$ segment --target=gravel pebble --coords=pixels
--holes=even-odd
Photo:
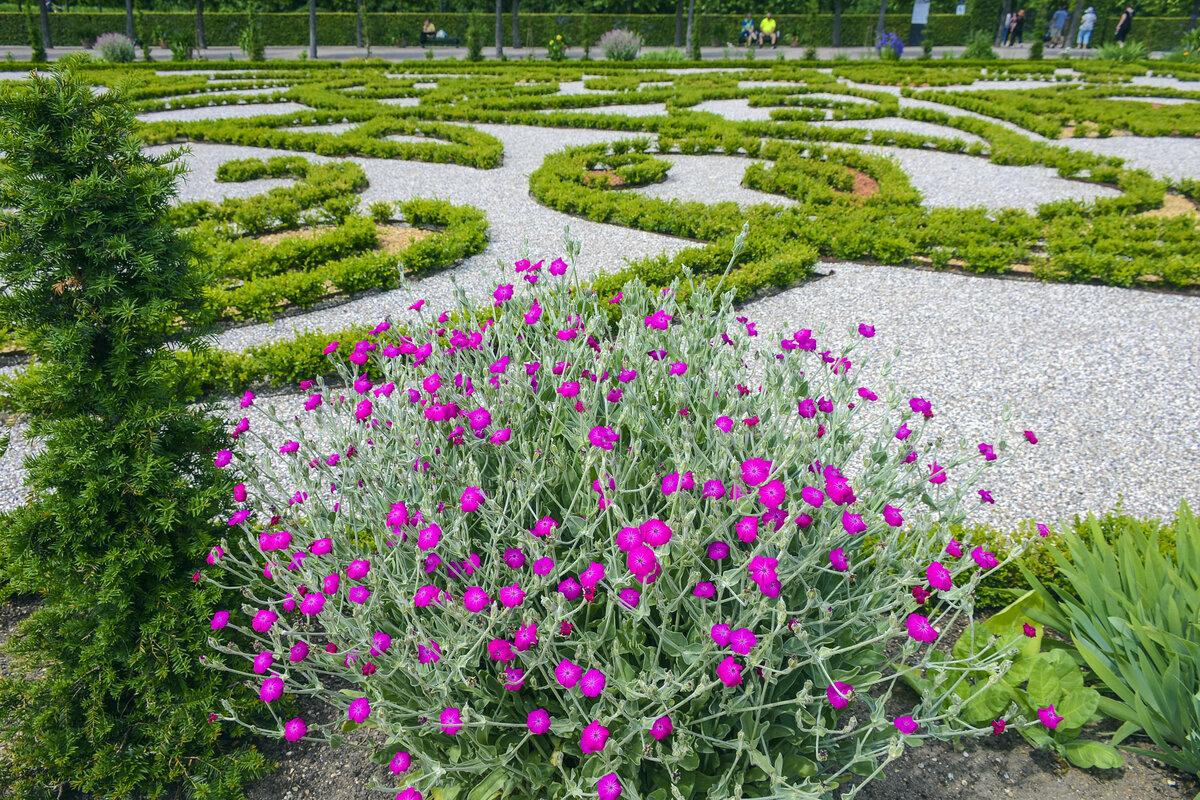
[[[1078,150],[1084,150],[1102,155],[1115,156],[1125,159],[1128,166],[1145,169],[1160,177],[1179,179],[1187,178],[1200,179],[1200,138],[1123,136],[1106,138],[1070,138],[1057,141],[1056,144]]]
[[[710,203],[728,201],[738,202],[743,208],[754,204],[795,205],[795,201],[783,196],[746,188],[741,185],[745,171],[753,161],[744,157],[713,155],[700,156],[671,154],[665,158],[672,166],[665,181],[631,190],[645,196],[670,200],[693,201]]]
[[[835,128],[847,128],[912,133],[917,135],[939,137],[950,139],[958,139],[969,143],[987,143],[983,138],[948,126],[897,117],[887,117],[874,119],[854,120],[817,121],[810,124]]]
[[[1179,105],[1197,102],[1196,100],[1186,98],[1164,97],[1140,97],[1118,96],[1113,96],[1103,99],[1122,101],[1141,102],[1162,105]]]
[[[647,103],[645,104],[626,104],[573,108],[539,109],[539,113],[553,113],[562,112],[600,114],[619,114],[632,117],[654,116],[667,114],[665,103]]]

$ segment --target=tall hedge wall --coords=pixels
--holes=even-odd
[[[576,15],[520,14],[522,43],[542,47],[556,34],[562,33],[573,47],[596,39],[609,28],[624,27],[641,33],[647,46],[673,45],[675,26],[674,15]],[[426,16],[452,36],[463,37],[469,20],[466,14],[435,14],[381,13],[368,15],[370,39],[375,46],[416,45],[421,25]],[[53,42],[60,45],[76,45],[101,33],[125,31],[123,13],[57,13],[49,16]],[[833,15],[811,17],[785,15],[778,17],[781,41],[791,43],[794,36],[800,45],[829,46],[832,42]],[[300,46],[308,44],[307,15],[302,13],[260,14],[268,46]],[[1158,50],[1173,47],[1191,23],[1187,17],[1137,18],[1132,37]],[[318,15],[318,44],[348,46],[355,43],[355,14],[346,13],[322,13]],[[699,15],[696,22],[698,39],[705,46],[736,41],[741,15]],[[204,16],[207,41],[210,46],[235,46],[246,17],[235,13],[209,13]],[[973,16],[932,15],[937,44],[964,44],[973,25]],[[842,15],[842,46],[859,46],[872,43],[877,15]],[[167,32],[193,30],[195,17],[190,13],[146,12],[139,16],[147,36],[157,27]],[[27,19],[20,13],[0,13],[0,46],[28,44]],[[907,38],[910,16],[908,12],[887,15],[886,28]],[[1110,39],[1117,18],[1098,20],[1093,45]],[[511,45],[511,17],[506,14],[503,27],[506,45]],[[481,14],[481,21],[487,28],[486,42],[491,42],[492,16]]]

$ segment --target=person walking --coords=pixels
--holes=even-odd
[[[1069,17],[1069,15],[1066,4],[1062,4],[1054,13],[1051,19],[1050,29],[1049,46],[1052,48],[1057,46],[1061,49],[1065,44],[1065,30]]]
[[[759,44],[765,46],[767,37],[770,38],[773,49],[777,48],[777,22],[768,11],[760,23]]]
[[[1091,36],[1098,18],[1093,7],[1089,6],[1085,11],[1080,21],[1079,28],[1077,34],[1077,45],[1084,49],[1088,49]]]
[[[1017,44],[1023,44],[1023,35],[1026,18],[1026,13],[1024,9],[1018,11],[1014,24],[1014,38]]]
[[[1124,12],[1118,23],[1115,35],[1115,39],[1122,48],[1125,45],[1126,39],[1130,32],[1135,11],[1131,4],[1126,4]]]

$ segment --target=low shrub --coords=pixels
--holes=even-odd
[[[961,57],[964,60],[978,61],[983,60],[995,60],[999,58],[992,46],[992,36],[984,31],[977,31],[970,40]]]
[[[604,53],[606,61],[632,61],[636,59],[642,46],[642,38],[639,34],[620,28],[608,31],[600,38],[598,45]]]
[[[457,328],[408,339],[378,326],[361,342],[330,344],[339,380],[312,386],[305,419],[250,431],[269,458],[234,448],[246,495],[210,577],[247,590],[247,603],[214,616],[212,641],[225,666],[266,704],[294,691],[333,706],[334,722],[296,717],[276,725],[288,742],[315,737],[336,746],[362,726],[378,732],[376,763],[389,766],[401,798],[464,793],[479,797],[615,798],[621,790],[660,800],[679,794],[771,796],[825,792],[929,737],[992,733],[940,710],[940,691],[929,692],[898,717],[884,711],[898,677],[884,672],[890,653],[916,667],[938,664],[1002,673],[1006,651],[966,660],[932,655],[940,632],[968,612],[972,587],[995,560],[981,550],[968,555],[939,530],[960,519],[979,452],[951,454],[936,446],[924,402],[881,386],[877,397],[852,377],[862,338],[823,359],[809,330],[785,340],[782,360],[755,351],[730,301],[699,284],[675,281],[664,294],[633,281],[624,287],[614,328],[605,302],[569,282],[578,243],[567,244],[572,263],[516,266],[535,288],[514,297],[512,284],[499,285],[486,322],[460,302]],[[910,588],[936,573],[938,607],[920,607]],[[227,629],[255,637],[250,650],[230,645]],[[903,538],[888,534],[904,517],[915,532]]]
[[[1103,61],[1128,62],[1137,62],[1146,60],[1150,52],[1144,43],[1137,41],[1128,41],[1123,45],[1116,42],[1103,45],[1096,50],[1096,58]]]
[[[94,47],[102,60],[111,63],[127,63],[135,60],[136,53],[133,41],[123,34],[117,33],[106,33],[97,37]]]

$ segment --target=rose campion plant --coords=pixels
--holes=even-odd
[[[212,644],[263,703],[291,693],[320,698],[337,710],[336,721],[280,717],[276,737],[324,739],[338,746],[355,727],[375,727],[379,783],[409,800],[456,788],[473,797],[539,798],[818,797],[894,758],[922,738],[986,732],[954,717],[953,687],[935,687],[894,718],[885,712],[900,666],[929,664],[941,632],[971,610],[972,590],[985,567],[947,533],[979,499],[972,480],[1004,460],[985,459],[974,446],[953,453],[933,445],[938,421],[927,402],[890,385],[861,386],[868,336],[853,332],[843,348],[806,329],[769,348],[724,294],[688,277],[661,294],[631,282],[613,304],[574,282],[562,261],[547,269],[523,259],[517,266],[519,291],[478,310],[462,296],[450,316],[429,309],[409,337],[392,330],[329,351],[341,380],[307,389],[324,398],[294,419],[267,409],[268,429],[239,435],[230,467],[241,475],[240,509],[208,578],[244,590],[246,603],[213,621]],[[1007,652],[969,666],[1000,675]],[[256,642],[249,652],[234,648],[226,627]]]

